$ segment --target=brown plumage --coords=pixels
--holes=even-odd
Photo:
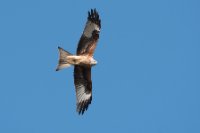
[[[77,111],[79,114],[83,114],[88,108],[88,107],[92,100],[92,88],[91,71],[91,67],[98,63],[94,60],[93,56],[97,43],[99,36],[101,25],[101,21],[99,17],[99,15],[95,8],[90,10],[92,11],[88,12],[88,17],[87,22],[82,35],[79,41],[77,49],[76,55],[73,55],[59,47],[60,57],[58,66],[56,70],[59,70],[63,68],[67,67],[71,65],[74,65],[74,82],[76,91],[77,107]]]

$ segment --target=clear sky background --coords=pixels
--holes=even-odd
[[[130,0],[109,0],[104,1],[90,0],[85,1],[81,0],[34,0],[30,1],[24,0],[0,0],[0,7],[0,119],[0,133],[78,133],[82,132],[93,133],[111,132],[116,133],[200,133],[200,15],[200,0],[142,0],[138,1]],[[83,116],[79,116],[76,112],[76,101],[73,80],[73,67],[57,72],[55,70],[58,59],[58,52],[57,47],[60,46],[69,51],[75,53],[79,39],[84,28],[87,16],[87,11],[95,7],[99,12],[102,22],[102,28],[98,45],[95,54],[95,58],[99,64],[93,68],[92,76],[93,78],[93,100],[88,110]]]

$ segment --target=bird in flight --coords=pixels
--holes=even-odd
[[[97,62],[93,57],[94,52],[98,41],[101,27],[101,20],[98,13],[95,9],[90,9],[92,10],[88,12],[88,16],[86,24],[83,32],[78,44],[76,55],[74,55],[66,51],[60,47],[58,47],[59,51],[59,60],[58,65],[56,69],[56,71],[66,68],[72,65],[74,66],[74,81],[76,93],[76,99],[77,109],[76,109],[79,114],[83,114],[88,108],[89,104],[91,104],[92,98],[92,86],[91,73],[91,69],[95,64],[96,66]]]

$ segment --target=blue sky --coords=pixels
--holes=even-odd
[[[59,0],[55,1],[51,0],[36,0],[32,1],[22,0],[0,0],[0,58],[1,62],[0,77],[0,132],[5,133],[49,133],[84,132],[93,133],[112,132],[119,133],[123,132],[140,133],[200,133],[200,60],[200,15],[199,0],[170,0],[166,1],[156,0],[147,0],[135,1],[131,0],[105,1],[100,1],[90,0],[86,1],[76,0],[71,1]],[[76,102],[73,81],[73,67],[55,73],[55,68],[57,64],[58,54],[57,46],[60,46],[72,53],[75,53],[78,41],[83,30],[87,16],[87,11],[94,7],[98,10],[102,20],[102,28],[99,42],[95,54],[95,59],[98,61],[98,65],[94,67],[92,72],[93,82],[93,101],[88,110],[83,116],[79,116],[76,112]]]

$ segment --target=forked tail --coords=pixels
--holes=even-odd
[[[64,68],[66,68],[70,66],[71,64],[70,65],[67,61],[67,57],[71,55],[73,54],[71,54],[60,47],[58,47],[59,51],[59,58],[58,65],[56,69],[56,71],[58,71]]]

